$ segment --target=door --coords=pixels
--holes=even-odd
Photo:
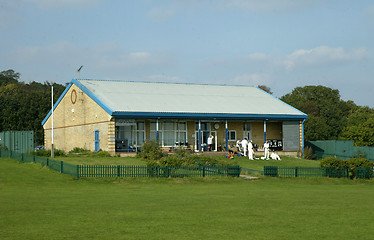
[[[94,131],[95,135],[95,152],[98,152],[100,149],[100,143],[99,134],[99,130],[96,130]]]
[[[214,138],[213,139],[213,146],[212,150],[215,151],[217,151],[217,132],[215,131],[211,131],[210,135],[211,134]]]
[[[249,140],[253,139],[252,138],[251,130],[251,126],[250,123],[243,123],[243,139],[246,138]]]

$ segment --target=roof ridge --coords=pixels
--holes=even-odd
[[[172,84],[189,85],[193,85],[212,86],[223,86],[242,87],[257,87],[253,85],[249,85],[223,84],[205,83],[190,83],[172,82],[158,82],[144,81],[126,80],[119,80],[101,79],[73,79],[71,80],[82,81],[101,81],[106,82],[104,81],[111,82],[121,82],[140,83],[161,84]]]

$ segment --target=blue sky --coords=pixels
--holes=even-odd
[[[357,105],[374,107],[374,1],[356,0],[177,0],[173,1],[159,0],[55,0],[0,0],[0,71],[12,69],[21,74],[21,80],[27,82],[32,81],[65,83],[78,76],[77,70],[82,64],[81,78],[146,81],[253,85],[265,85],[270,87],[276,97],[280,97],[297,87],[311,85],[322,85],[339,90],[343,100],[353,100]]]

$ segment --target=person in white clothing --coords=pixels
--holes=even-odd
[[[251,139],[248,143],[248,154],[249,160],[254,160],[254,153],[252,141]]]
[[[281,160],[278,154],[274,151],[273,151],[270,156],[271,159],[276,160]]]
[[[266,141],[264,144],[264,154],[265,152],[264,158],[265,160],[269,160],[269,148],[270,146],[267,140]]]
[[[241,140],[239,140],[241,139],[237,140],[236,145],[238,151],[241,152],[242,151],[241,146]]]
[[[212,151],[213,142],[213,138],[215,138],[211,135],[210,135],[207,140],[208,146],[208,151]]]
[[[248,142],[247,138],[244,138],[241,143],[242,144],[242,148],[244,156],[247,156],[247,148]]]

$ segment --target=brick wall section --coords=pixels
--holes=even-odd
[[[67,152],[76,147],[78,147],[94,151],[95,147],[94,134],[95,129],[100,131],[100,149],[107,151],[114,151],[114,123],[111,119],[110,115],[75,85],[73,84],[54,111],[54,148],[66,151]],[[52,122],[50,116],[43,126],[44,130],[44,138],[46,150],[51,148],[51,130]]]
[[[108,149],[107,151],[113,155],[114,153],[115,155],[115,121],[113,118],[108,124]]]

